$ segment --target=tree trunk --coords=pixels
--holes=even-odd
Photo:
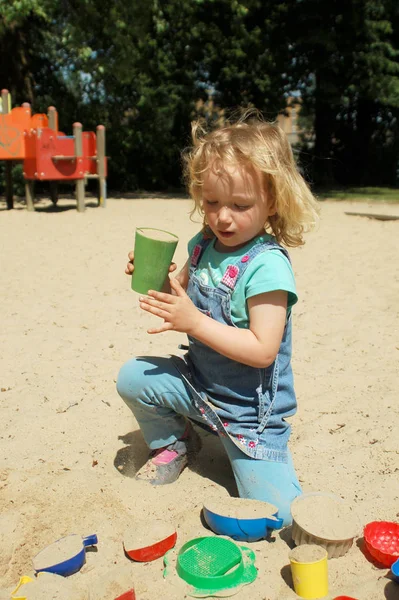
[[[7,56],[7,60],[2,60],[0,66],[0,79],[2,88],[6,88],[10,91],[14,105],[19,103],[19,98],[24,102],[29,102],[32,104],[34,100],[33,85],[33,76],[30,63],[29,54],[29,41],[25,31],[21,28],[14,28],[8,30],[1,39],[2,53],[2,57]],[[29,23],[24,26],[29,28]]]
[[[324,82],[322,73],[318,72],[316,76],[315,105],[315,141],[314,154],[313,175],[314,183],[323,186],[331,186],[334,182],[334,175],[332,151],[333,149],[333,140],[335,125],[335,112],[330,99],[324,89]],[[329,77],[326,77],[327,82]]]
[[[354,151],[352,156],[353,172],[353,181],[360,185],[365,185],[370,184],[374,169],[374,164],[370,164],[372,157],[370,153],[371,149],[371,141],[374,130],[373,117],[376,107],[375,102],[365,98],[360,98],[357,104],[356,125],[356,131],[353,132],[354,138]]]

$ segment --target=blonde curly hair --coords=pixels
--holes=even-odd
[[[216,162],[220,165],[235,164],[254,167],[263,174],[265,187],[269,198],[276,208],[276,214],[270,216],[265,224],[265,231],[272,233],[279,242],[291,247],[303,245],[303,234],[314,226],[318,220],[318,204],[307,184],[299,172],[287,137],[278,124],[264,121],[257,111],[254,118],[252,110],[250,115],[245,115],[234,123],[228,123],[212,131],[206,131],[199,121],[192,122],[192,133],[193,147],[183,154],[185,179],[191,196],[195,204],[191,216],[196,212],[203,216],[204,230],[208,229],[202,206],[202,190],[204,175]]]

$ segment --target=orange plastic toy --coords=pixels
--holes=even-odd
[[[97,179],[99,184],[98,194],[99,206],[105,206],[106,198],[107,159],[105,155],[105,127],[101,125],[97,127],[97,132],[82,132],[82,124],[74,123],[72,137],[58,131],[58,115],[55,107],[49,107],[48,116],[41,114],[32,115],[30,106],[27,102],[20,107],[11,109],[11,99],[7,90],[2,90],[1,95],[0,128],[0,160],[6,160],[6,188],[7,208],[13,208],[11,168],[13,161],[23,161],[27,206],[28,210],[34,210],[34,181],[53,181],[50,190],[52,202],[56,205],[58,198],[55,182],[68,180],[76,182],[77,211],[85,211],[85,182],[89,179]]]
[[[26,132],[34,128],[48,127],[48,119],[46,115],[42,114],[36,114],[32,116],[30,105],[26,103],[23,106],[14,108],[9,112],[0,114],[0,160],[23,160],[25,157],[25,140]],[[6,90],[2,90],[2,96],[5,96]]]

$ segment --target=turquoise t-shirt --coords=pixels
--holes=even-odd
[[[262,293],[280,290],[287,291],[288,297],[287,314],[289,314],[292,307],[298,300],[296,290],[295,280],[291,264],[282,252],[276,249],[260,253],[253,258],[237,284],[231,297],[231,314],[233,323],[238,327],[249,328],[249,313],[247,303],[248,298]],[[228,266],[237,262],[240,257],[244,256],[255,243],[274,239],[270,234],[266,233],[257,237],[241,248],[231,253],[220,253],[215,248],[216,238],[212,240],[204,250],[197,268],[197,275],[205,285],[212,287],[218,286]],[[188,242],[188,251],[190,257],[194,248],[202,239],[201,231]]]

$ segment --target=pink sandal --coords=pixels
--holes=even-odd
[[[200,450],[202,446],[201,439],[190,423],[188,423],[183,437],[165,447],[158,449],[152,451],[148,460],[137,473],[134,479],[147,481],[153,485],[159,485],[170,484],[177,480],[181,473],[191,460]]]

